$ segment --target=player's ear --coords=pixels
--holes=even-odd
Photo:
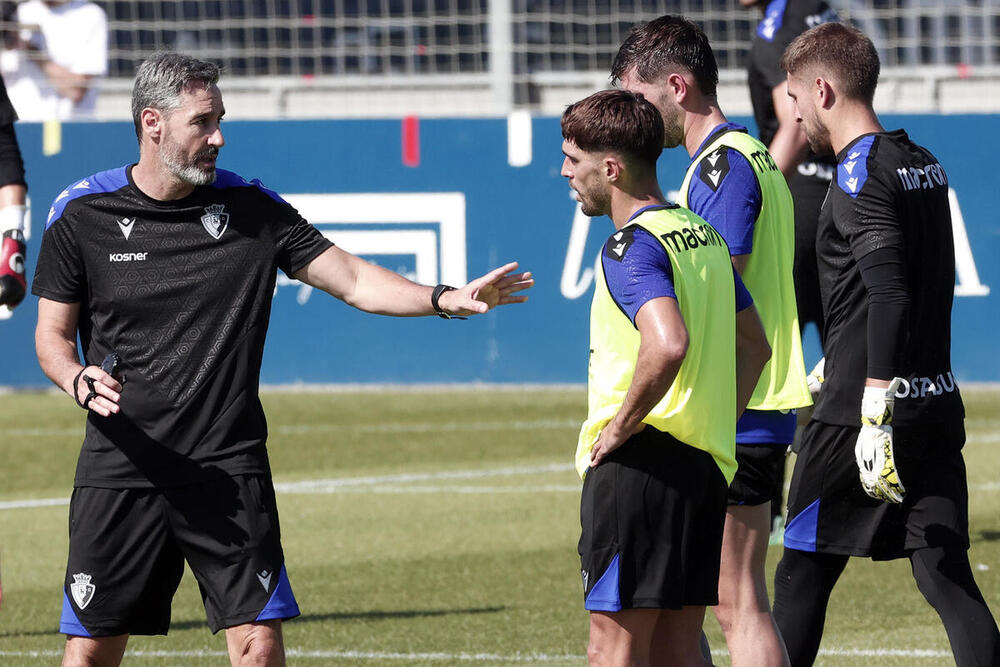
[[[162,133],[163,115],[161,111],[150,107],[145,107],[140,114],[140,124],[144,135],[148,136],[153,142],[158,142]]]
[[[816,77],[815,82],[815,93],[820,107],[826,109],[831,108],[836,100],[836,94],[833,87],[829,81],[822,77]]]
[[[668,75],[666,83],[668,89],[672,94],[678,104],[682,103],[688,93],[688,83],[681,73],[676,72]]]
[[[621,176],[623,166],[620,159],[614,155],[607,155],[604,159],[602,164],[607,181],[612,183],[617,182]]]

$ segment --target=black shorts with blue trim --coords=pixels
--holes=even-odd
[[[780,497],[783,485],[787,444],[748,444],[736,443],[736,451],[737,471],[729,488],[727,501],[728,505],[758,506]]]
[[[728,505],[757,506],[781,498],[783,489],[785,461],[788,446],[793,441],[797,422],[796,410],[755,410],[747,409],[737,422],[736,441],[736,459],[738,468],[729,488]]]
[[[966,439],[963,423],[894,426],[893,449],[898,473],[906,492],[902,505],[884,503],[868,497],[861,487],[854,449],[860,428],[828,424],[814,420],[806,426],[793,471],[784,536],[784,547],[803,551],[866,557],[879,561],[904,557],[913,550],[925,547],[948,546],[968,547],[968,494],[965,464],[961,451]]]
[[[60,633],[91,637],[127,634],[150,635],[167,633],[170,622],[170,605],[187,561],[198,582],[212,632],[250,622],[298,617],[299,611],[285,568],[273,487],[267,475],[240,475],[185,486],[165,488],[107,488],[79,487],[74,490],[70,506],[70,543]]]
[[[581,500],[581,537],[579,542],[586,610],[613,612],[631,608],[679,609],[685,606],[717,605],[721,546],[726,510],[726,480],[711,455],[648,426],[586,473]]]

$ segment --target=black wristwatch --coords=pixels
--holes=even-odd
[[[434,287],[431,296],[431,301],[432,307],[438,316],[444,319],[467,319],[466,317],[453,315],[443,311],[439,304],[439,299],[442,294],[449,291],[454,291],[456,288],[443,284],[439,284]]]

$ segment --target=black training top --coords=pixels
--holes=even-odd
[[[77,486],[121,487],[174,486],[226,475],[267,472],[266,424],[258,396],[259,373],[278,268],[292,275],[332,245],[290,205],[256,180],[249,183],[232,172],[218,170],[216,181],[177,201],[157,201],[140,192],[128,166],[95,174],[70,186],[55,199],[43,237],[32,290],[38,297],[80,305],[79,332],[87,364],[98,365],[109,351],[119,352],[127,382],[122,392],[120,414],[105,418],[90,411],[75,482]]]
[[[837,175],[821,211],[817,236],[818,271],[827,332],[824,346],[826,379],[812,417],[830,424],[858,425],[863,385],[870,368],[877,367],[906,380],[896,395],[895,423],[908,425],[960,421],[965,413],[950,363],[951,315],[955,276],[955,265],[947,175],[932,153],[912,142],[903,130],[859,136],[838,154]],[[858,263],[877,251],[881,265],[897,267],[893,272],[861,272]],[[868,359],[873,350],[887,348],[877,336],[894,331],[894,354]],[[903,300],[882,309],[873,294],[903,294]],[[864,284],[880,274],[898,282],[900,287]],[[895,317],[902,319],[899,323],[882,320]]]
[[[778,120],[775,111],[772,93],[774,88],[786,80],[786,75],[781,69],[779,63],[784,51],[794,38],[808,29],[825,22],[838,21],[838,16],[825,0],[771,0],[765,7],[764,17],[759,24],[752,39],[748,62],[748,83],[751,101],[760,139],[766,145],[770,146],[778,127]],[[818,161],[830,165],[834,163],[833,156],[829,155]],[[805,161],[817,161],[811,152]]]

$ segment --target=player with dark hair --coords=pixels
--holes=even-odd
[[[734,420],[743,410],[769,354],[765,335],[751,298],[732,268],[725,242],[701,217],[664,199],[656,179],[656,161],[663,147],[663,123],[655,106],[628,91],[612,90],[597,93],[567,108],[562,118],[564,163],[562,169],[586,216],[609,215],[616,229],[603,248],[592,307],[588,418],[581,429],[575,461],[583,479],[580,552],[586,608],[591,612],[588,657],[592,665],[656,664],[685,666],[704,664],[698,645],[706,605],[716,604],[727,485],[735,471]]]
[[[908,557],[919,590],[942,618],[958,666],[1000,665],[1000,631],[973,577],[968,558],[968,490],[962,450],[965,440],[963,402],[950,365],[950,326],[955,274],[947,173],[930,152],[913,142],[903,130],[885,131],[871,105],[881,65],[872,41],[859,31],[839,23],[827,23],[803,33],[789,45],[781,61],[796,116],[814,150],[836,153],[837,173],[819,220],[817,250],[826,326],[826,380],[797,456],[790,489],[784,553],[775,578],[775,614],[794,666],[811,665],[819,648],[829,596],[851,555],[881,560]]]
[[[667,148],[683,144],[691,158],[677,201],[707,220],[726,240],[732,261],[757,305],[773,353],[735,430],[736,459],[740,466],[730,487],[722,554],[718,605],[713,609],[725,634],[734,664],[780,667],[788,662],[770,610],[766,584],[765,563],[771,523],[770,501],[781,493],[786,449],[794,437],[797,409],[811,404],[803,363],[793,281],[794,229],[792,200],[786,182],[764,145],[749,135],[745,127],[727,121],[714,92],[718,75],[712,50],[703,31],[682,17],[667,15],[634,27],[622,45],[612,67],[612,80],[652,101],[663,118]]]
[[[70,510],[70,544],[60,631],[68,635],[63,665],[119,664],[130,634],[165,634],[169,626],[171,601],[187,561],[199,583],[212,632],[225,629],[231,664],[284,665],[281,620],[299,615],[285,565],[266,447],[266,424],[258,394],[259,374],[277,269],[365,311],[401,316],[466,316],[526,299],[514,293],[531,286],[530,273],[513,273],[517,263],[508,264],[460,288],[421,286],[336,248],[272,190],[215,166],[223,140],[220,125],[224,112],[216,65],[169,52],[149,58],[137,69],[132,109],[139,138],[139,162],[99,173],[72,184],[56,198],[44,234],[32,291],[40,297],[36,341],[39,364],[50,378],[88,412],[86,433],[77,468]],[[79,333],[85,361],[80,364],[76,342]]]

